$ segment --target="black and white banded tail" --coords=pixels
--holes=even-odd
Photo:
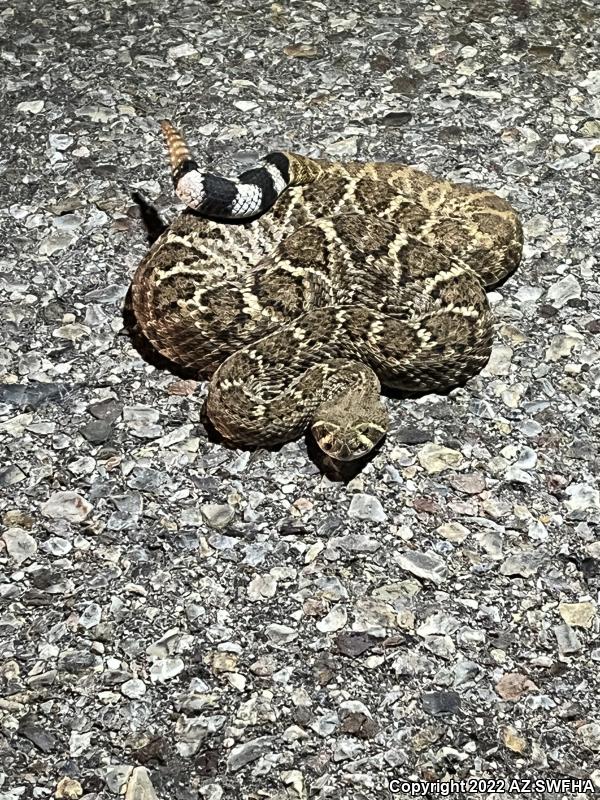
[[[174,186],[177,196],[190,208],[212,217],[227,219],[242,219],[255,217],[267,211],[288,186],[313,182],[321,169],[317,163],[308,158],[285,152],[273,152],[265,157],[263,165],[245,171],[236,178],[231,179],[215,174],[201,171],[192,156],[182,136],[169,121],[165,120],[160,123],[168,149]]]

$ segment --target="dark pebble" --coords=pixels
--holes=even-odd
[[[82,426],[79,430],[87,441],[93,444],[100,444],[105,442],[110,438],[112,431],[112,425],[106,420],[94,420]]]
[[[458,712],[460,708],[460,697],[458,693],[451,691],[433,691],[422,694],[422,702],[424,710],[429,714],[436,715],[450,713],[450,714]]]
[[[27,715],[21,719],[18,730],[19,734],[28,740],[39,750],[44,753],[50,753],[56,749],[56,737],[47,730],[47,726],[40,724],[36,718],[31,715]]]
[[[406,444],[410,444],[413,445],[425,443],[431,441],[431,434],[426,431],[410,426],[397,429],[394,433],[394,441]]]
[[[412,113],[405,111],[400,112],[388,112],[380,121],[385,127],[401,127],[409,123],[412,118]]]
[[[352,633],[342,633],[337,636],[336,643],[338,651],[343,655],[351,657],[356,657],[370,649],[377,643],[378,639],[368,634],[360,633],[356,634]]]
[[[92,416],[99,420],[111,422],[115,421],[120,415],[123,407],[115,400],[111,398],[107,398],[107,399],[90,404],[87,409]]]

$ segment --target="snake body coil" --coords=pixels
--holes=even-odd
[[[407,166],[388,163],[332,163],[289,153],[271,153],[261,165],[232,180],[200,171],[176,129],[163,122],[176,192],[188,207],[160,237],[137,268],[132,284],[131,304],[139,329],[157,350],[172,361],[208,380],[207,413],[217,430],[233,444],[269,446],[291,440],[310,427],[320,447],[334,459],[357,459],[371,450],[387,431],[387,413],[380,399],[381,384],[411,391],[435,390],[461,383],[484,367],[491,351],[492,323],[485,288],[500,281],[518,265],[522,249],[522,230],[516,213],[507,202],[488,191],[441,181]]]

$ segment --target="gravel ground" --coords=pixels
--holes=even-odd
[[[599,8],[592,0],[399,0],[395,2],[209,2],[4,0],[0,7],[2,83],[0,285],[2,308],[0,615],[0,800],[49,797],[106,800],[126,792],[127,800],[382,798],[390,779],[556,778],[592,781],[561,791],[472,792],[469,797],[587,797],[600,786],[599,497],[600,289],[598,282],[600,130]],[[210,440],[199,421],[203,389],[142,361],[122,329],[121,305],[132,271],[146,249],[145,231],[130,192],[140,191],[169,219],[177,212],[156,122],[167,115],[182,124],[203,163],[236,170],[276,146],[340,158],[401,160],[457,180],[490,186],[521,210],[527,238],[523,267],[491,297],[497,318],[497,345],[486,372],[448,395],[389,401],[394,427],[376,458],[345,482],[321,473],[300,441],[275,452],[234,452]]]

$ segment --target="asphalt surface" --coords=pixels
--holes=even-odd
[[[0,217],[1,374],[0,401],[0,800],[45,797],[141,800],[347,798],[409,797],[402,780],[472,780],[451,797],[583,797],[600,790],[599,493],[600,300],[599,269],[600,65],[598,4],[524,0],[413,2],[110,2],[21,3],[5,0],[0,6]],[[485,373],[446,396],[388,400],[393,427],[380,452],[351,479],[323,474],[301,440],[276,451],[235,452],[211,440],[200,421],[204,387],[154,368],[141,358],[124,332],[121,308],[130,278],[148,243],[133,193],[138,191],[168,220],[177,213],[157,125],[165,116],[184,127],[201,163],[232,173],[278,146],[330,158],[398,160],[456,180],[493,188],[518,208],[527,234],[523,265],[491,298],[497,321],[496,348]],[[562,786],[490,783],[509,779],[564,780]]]

